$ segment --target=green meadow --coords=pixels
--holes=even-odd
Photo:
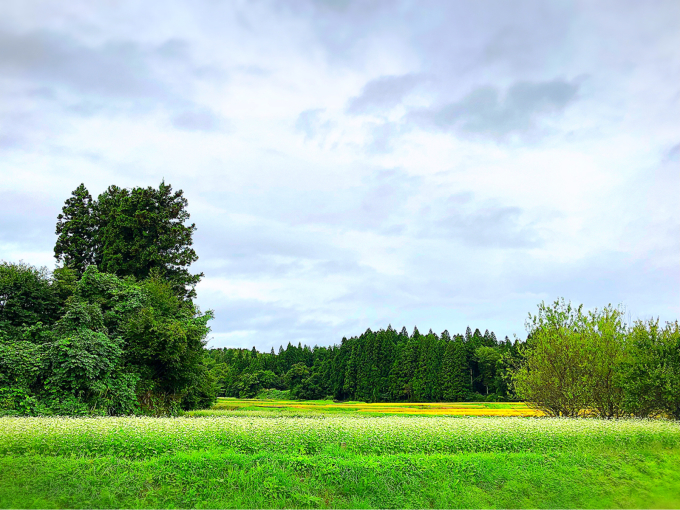
[[[530,410],[522,404],[499,404],[381,405],[397,412],[381,412],[363,403],[244,401],[221,400],[212,410],[192,412],[177,418],[127,417],[68,418],[58,417],[0,417],[0,505],[4,508],[518,508],[669,508],[680,506],[680,423],[666,420],[614,420],[525,417],[502,414]],[[495,411],[499,416],[475,414]]]

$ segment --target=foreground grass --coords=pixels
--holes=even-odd
[[[28,418],[0,417],[0,507],[7,508],[414,508],[432,507],[469,508],[680,508],[680,423],[661,420],[622,420],[618,421],[493,417],[381,416],[341,413],[308,413],[299,417],[259,410],[222,411],[222,416],[170,418]]]
[[[110,456],[91,458],[39,456],[7,456],[0,458],[0,506],[6,508],[299,508],[648,508],[676,508],[680,506],[680,471],[680,449],[642,449],[631,452],[603,448],[549,453],[487,453],[373,456],[342,452],[307,456],[264,452],[249,455],[225,451],[197,451],[168,454],[141,460],[128,460]]]

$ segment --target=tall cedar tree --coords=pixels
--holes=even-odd
[[[160,275],[169,282],[177,295],[186,298],[195,297],[195,286],[204,274],[190,274],[187,267],[199,258],[192,247],[195,224],[185,225],[190,216],[186,209],[188,203],[181,190],[173,192],[171,186],[161,182],[158,189],[152,187],[127,189],[111,186],[94,202],[82,183],[72,194],[58,218],[57,229],[59,236],[55,249],[55,257],[82,275],[87,266],[94,263],[102,271],[122,277],[133,276],[139,280],[149,277],[152,273]]]
[[[455,402],[468,400],[467,399],[471,391],[469,380],[465,346],[463,340],[460,336],[456,336],[453,340],[447,342],[442,365],[441,376],[442,399],[445,401]]]
[[[55,258],[65,266],[76,271],[79,276],[83,274],[86,268],[93,263],[97,250],[95,244],[95,236],[96,230],[93,213],[94,201],[82,182],[72,193],[71,198],[67,199],[61,213],[57,217],[56,233],[58,238],[54,248]]]

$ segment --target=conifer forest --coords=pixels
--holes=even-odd
[[[514,345],[507,337],[499,342],[493,332],[467,329],[465,335],[442,332],[440,336],[431,331],[423,335],[415,327],[411,335],[403,327],[399,333],[391,325],[374,333],[369,329],[358,337],[343,338],[340,343],[329,347],[290,345],[280,347],[278,352],[261,353],[254,349],[210,349],[207,353],[212,372],[218,375],[221,396],[251,398],[264,388],[289,389],[293,398],[318,399],[329,397],[338,400],[352,400],[370,402],[416,402],[505,400],[511,397],[508,391],[509,369],[517,355],[517,341]]]

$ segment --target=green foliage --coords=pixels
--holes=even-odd
[[[584,382],[588,393],[588,405],[599,416],[605,418],[617,418],[626,414],[623,405],[624,393],[618,374],[624,353],[627,334],[627,328],[623,321],[623,310],[614,308],[610,305],[601,310],[596,310],[589,312],[586,323],[587,327],[584,333],[588,350],[586,354],[587,360]]]
[[[45,359],[45,349],[43,345],[24,340],[20,338],[10,338],[6,337],[0,341],[0,387],[21,389],[23,391],[37,386],[41,381]]]
[[[98,392],[106,380],[119,365],[122,354],[122,338],[111,339],[103,332],[98,332],[83,328],[67,335],[59,336],[49,347],[47,354],[47,361],[49,365],[50,373],[46,386],[51,389],[85,395]]]
[[[466,361],[466,352],[462,337],[457,337],[448,342],[445,348],[441,378],[442,398],[445,401],[455,402],[467,400],[471,392],[468,376],[468,367]]]
[[[63,317],[55,325],[55,339],[48,347],[46,354],[46,374],[45,389],[49,393],[50,407],[65,414],[83,414],[89,411],[93,412],[97,409],[104,414],[128,414],[136,411],[135,387],[140,378],[138,374],[132,373],[123,366],[123,339],[119,337],[110,337],[105,327],[100,305],[75,300],[71,300]],[[77,401],[84,410],[76,412],[79,407],[69,401]],[[67,405],[63,401],[66,396]]]
[[[52,287],[52,281],[46,268],[38,269],[22,262],[18,263],[11,263],[0,260],[0,330],[7,334],[24,326],[31,326],[40,322],[51,324],[58,318],[60,302]]]
[[[527,326],[529,337],[526,347],[521,351],[522,361],[511,376],[519,397],[534,403],[537,407],[554,416],[596,415],[605,418],[615,418],[628,415],[643,417],[663,414],[677,418],[680,400],[680,344],[677,324],[668,324],[665,329],[660,329],[657,322],[639,322],[630,329],[623,323],[623,311],[610,306],[584,314],[581,307],[574,309],[562,300],[549,307],[542,303],[537,316],[530,316]]]
[[[207,367],[202,364],[198,366],[193,375],[193,381],[189,384],[188,388],[181,401],[181,408],[185,411],[197,409],[203,409],[211,407],[216,402],[217,398],[218,386],[216,380]]]
[[[280,387],[281,383],[279,378],[274,372],[259,370],[253,373],[247,372],[240,375],[237,380],[234,386],[240,398],[254,398],[262,389],[276,388]]]
[[[211,312],[202,314],[192,302],[183,300],[177,297],[168,283],[156,276],[139,283],[144,296],[141,306],[128,316],[126,322],[120,326],[120,331],[126,342],[126,361],[128,365],[135,366],[144,379],[153,381],[156,390],[169,394],[177,394],[186,390],[194,379],[202,360],[205,338],[209,331],[208,322],[213,316]]]
[[[16,289],[6,300],[10,313],[25,296],[37,292],[48,303],[61,303],[65,295],[69,296],[61,306],[61,317],[50,325],[38,320],[52,318],[41,309],[23,314],[24,320],[19,326],[16,312],[4,315],[15,321],[6,320],[0,332],[0,386],[10,407],[17,412],[32,414],[128,414],[142,411],[154,414],[178,413],[181,408],[209,407],[215,401],[217,388],[214,379],[202,362],[211,311],[203,315],[192,302],[176,296],[169,282],[155,274],[140,283],[131,277],[124,280],[113,275],[99,272],[95,266],[87,266],[80,280],[75,281],[68,270],[51,277],[28,266],[6,266],[7,288]],[[21,287],[21,282],[27,282],[28,290]]]
[[[513,376],[514,385],[519,397],[535,403],[537,407],[552,416],[578,416],[589,404],[585,378],[587,373],[588,347],[584,332],[586,328],[586,318],[582,312],[582,307],[574,309],[563,301],[556,301],[551,308],[542,303],[538,306],[539,312],[535,317],[530,314],[526,324],[529,335],[526,347],[521,351],[525,362]]]
[[[452,339],[447,330],[440,337],[431,331],[422,336],[416,328],[411,336],[403,328],[400,334],[390,326],[373,333],[369,328],[359,337],[343,338],[341,344],[329,347],[289,345],[278,352],[261,353],[256,350],[220,348],[210,350],[208,356],[211,370],[220,386],[219,395],[233,397],[252,396],[267,384],[258,383],[262,369],[269,370],[279,377],[282,387],[288,389],[296,399],[314,399],[329,396],[337,400],[357,400],[367,402],[404,401],[415,402],[454,401],[476,399],[495,401],[508,399],[507,384],[503,376],[508,369],[503,361],[484,365],[486,379],[479,374],[480,363],[475,356],[474,369],[468,360],[469,347],[461,334]],[[471,340],[499,354],[494,359],[517,350],[511,343],[498,343],[492,333],[481,335],[478,329],[475,336],[470,333]],[[488,389],[482,384],[487,378],[490,382]]]
[[[11,387],[0,387],[0,416],[5,415],[19,415],[34,414],[37,407],[37,402],[35,398],[31,396],[28,390],[23,387],[17,386]]]
[[[168,281],[177,295],[190,298],[195,296],[195,286],[203,275],[191,275],[187,267],[198,258],[192,247],[195,224],[185,225],[189,218],[186,208],[188,203],[181,190],[173,193],[171,186],[162,182],[157,190],[152,187],[127,189],[111,186],[94,202],[82,183],[72,194],[63,207],[63,212],[58,217],[56,232],[59,236],[54,250],[56,259],[82,276],[89,265],[96,264],[100,270],[120,277],[133,276],[139,281],[149,277],[154,271]]]
[[[476,359],[481,372],[480,377],[482,383],[486,389],[486,393],[488,396],[490,386],[495,391],[498,385],[497,381],[498,373],[498,364],[501,359],[501,354],[498,349],[495,349],[491,347],[482,346],[475,349],[475,359]]]
[[[256,398],[263,400],[289,400],[291,397],[289,390],[269,389],[263,389],[257,394]]]
[[[302,398],[298,396],[302,389],[303,382],[310,377],[310,371],[304,363],[295,363],[285,375],[285,380],[286,384],[291,391],[291,395],[294,398]]]
[[[664,414],[680,420],[680,329],[677,321],[660,327],[658,319],[645,322],[637,320],[632,329],[626,347],[626,351],[617,382],[623,388],[626,410],[636,416],[652,416]]]
[[[315,400],[322,399],[326,396],[320,374],[318,372],[314,372],[304,379],[302,381],[299,385],[295,386],[291,389],[291,397],[304,400]]]
[[[82,275],[87,267],[95,262],[95,256],[97,252],[97,220],[94,209],[96,203],[82,183],[66,201],[61,213],[57,217],[56,233],[58,237],[54,249],[55,257],[67,267],[75,271],[78,275]]]
[[[212,405],[219,389],[218,379],[203,362],[205,339],[213,312],[201,313],[191,300],[202,274],[192,276],[186,268],[198,258],[191,246],[195,225],[185,225],[189,217],[182,191],[174,192],[163,181],[158,187],[123,189],[112,185],[94,201],[82,183],[66,201],[57,222],[55,256],[63,265],[52,273],[24,264],[0,263],[0,386],[7,409],[26,414],[126,414],[133,413],[166,414]]]

